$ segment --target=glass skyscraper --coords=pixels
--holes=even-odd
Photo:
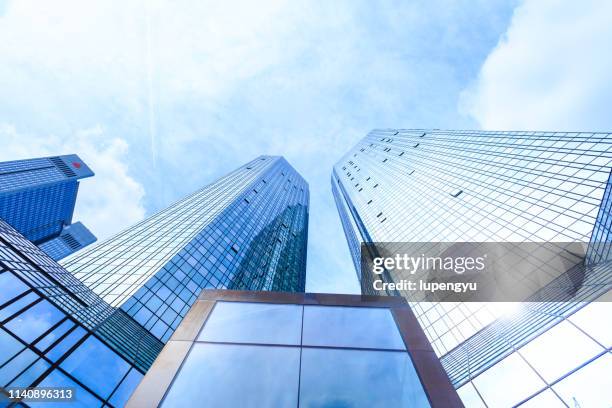
[[[109,304],[122,310],[141,324],[163,342],[167,341],[203,288],[215,288],[301,292],[305,290],[306,251],[308,228],[309,191],[307,182],[281,157],[261,156],[115,236],[65,260],[64,266]]]
[[[69,400],[43,401],[25,400],[28,407],[57,406],[94,407],[106,406],[122,407],[146,371],[151,365],[163,347],[162,343],[122,311],[114,309],[4,221],[0,220],[0,406],[25,406],[14,399],[8,400],[14,387],[62,387],[70,389],[73,398]]]
[[[438,303],[412,302],[411,306],[453,383],[467,406],[509,406],[525,404],[532,406],[608,406],[611,401],[612,331],[609,324],[612,307],[600,299],[609,294],[612,267],[609,262],[610,220],[610,168],[612,164],[612,134],[596,133],[450,131],[385,129],[371,131],[333,167],[332,190],[359,279],[368,279],[361,276],[360,242],[590,242],[587,267],[604,277],[603,283],[587,285],[591,302],[570,303],[560,302],[522,304],[514,307],[492,303]]]
[[[60,260],[96,241],[96,237],[80,222],[77,222],[64,227],[60,235],[39,245],[39,247],[55,260]]]
[[[76,155],[66,155],[4,162],[0,162],[0,218],[6,221],[29,240],[38,245],[59,237],[65,227],[71,224],[77,196],[80,179],[93,176],[91,169]],[[85,231],[89,232],[86,240],[77,238],[78,246],[74,242],[61,251],[62,257],[72,253],[86,245],[95,241],[95,237],[81,225],[73,230],[80,230],[79,237],[84,238]],[[59,257],[60,253],[56,250],[54,255]],[[73,236],[67,232],[63,235]],[[57,247],[57,243],[50,246]]]

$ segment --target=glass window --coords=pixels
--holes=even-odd
[[[463,403],[465,407],[476,408],[486,408],[481,399],[478,395],[475,389],[472,384],[468,382],[459,388],[457,392]]]
[[[54,361],[58,359],[64,355],[72,346],[84,336],[85,336],[86,332],[82,327],[78,326],[49,351],[45,354],[48,358]]]
[[[27,285],[26,285],[11,273],[5,272],[0,275],[0,305],[12,299],[16,296],[28,289]]]
[[[567,322],[561,322],[538,337],[519,350],[521,354],[547,382],[551,382],[555,380],[604,350],[604,349]]]
[[[5,362],[13,356],[19,351],[25,347],[21,343],[9,334],[4,330],[0,329],[0,350],[3,350],[0,354],[0,365],[4,364]]]
[[[612,356],[609,352],[600,357],[558,383],[553,388],[570,407],[576,407],[576,406],[593,408],[602,407],[609,407],[612,400],[612,376],[610,372],[610,367],[612,367]]]
[[[573,315],[568,318],[570,320],[606,347],[612,347],[612,324],[600,324],[603,322],[608,322],[612,313],[612,292],[608,296],[609,300],[598,299],[599,301],[593,302],[584,307]]]
[[[132,393],[141,380],[143,375],[135,369],[132,369],[126,377],[121,384],[113,394],[109,401],[112,405],[119,407],[124,407]]]
[[[24,350],[0,369],[0,386],[5,386],[9,384],[13,379],[35,361],[37,357],[35,353],[27,349]]]
[[[485,402],[490,407],[502,407],[511,406],[519,402],[545,387],[545,384],[529,366],[525,363],[517,353],[513,353],[483,373],[474,378],[472,382],[478,390]],[[500,386],[502,383],[511,387],[511,392],[500,392]]]
[[[309,407],[429,407],[429,402],[407,352],[402,352],[328,349],[317,349],[303,348],[302,353],[300,391],[300,406]]]
[[[66,315],[46,300],[43,300],[29,308],[8,322],[5,326],[14,333],[29,344],[58,322]]]
[[[302,306],[298,305],[231,302],[217,302],[197,340],[204,341],[253,343],[300,345],[302,310]]]
[[[31,366],[15,380],[11,382],[10,386],[19,387],[26,387],[30,385],[44,373],[50,366],[44,359],[39,359]]]
[[[105,398],[111,393],[126,373],[130,367],[128,363],[111,350],[103,343],[91,335],[73,352],[61,363],[61,367],[95,392]]]
[[[303,345],[346,347],[379,348],[405,350],[405,346],[393,317],[389,309],[383,308],[308,306],[304,306]]]
[[[564,408],[567,406],[549,389],[547,389],[519,406],[522,408],[539,408],[543,407],[550,408]]]
[[[28,406],[34,408],[38,407],[43,408],[47,408],[52,405],[55,408],[85,408],[98,407],[102,405],[102,402],[93,395],[81,387],[64,374],[54,369],[39,385],[39,387],[69,387],[74,389],[74,399],[70,401],[54,401],[51,405],[48,401],[42,402],[27,402]]]
[[[161,405],[166,408],[192,406],[195,400],[200,406],[221,407],[296,407],[297,403],[300,348],[294,347],[211,344],[195,343]]]

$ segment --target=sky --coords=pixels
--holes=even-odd
[[[77,153],[97,174],[81,183],[75,216],[103,240],[261,154],[282,155],[309,181],[311,196],[307,280],[308,292],[356,293],[358,284],[330,190],[330,175],[333,164],[373,128],[424,128],[514,130],[612,130],[612,56],[609,46],[612,35],[612,3],[607,1],[564,2],[544,0],[530,1],[292,1],[240,2],[107,0],[96,2],[70,1],[0,0],[0,160],[13,160],[44,155]]]

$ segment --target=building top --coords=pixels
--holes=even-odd
[[[94,172],[90,169],[78,155],[74,154],[10,161],[0,163],[0,195],[15,192],[23,189],[66,180],[76,180],[94,176]]]

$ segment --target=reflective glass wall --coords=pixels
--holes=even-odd
[[[360,263],[359,242],[543,242],[552,241],[589,243],[598,216],[612,163],[612,134],[596,133],[450,131],[434,130],[373,130],[333,167],[332,189],[358,274]],[[552,396],[552,401],[560,406],[593,402],[574,387],[558,390],[562,381],[568,384],[589,366],[595,371],[604,366],[610,346],[600,328],[588,327],[584,318],[579,325],[571,316],[590,315],[600,326],[606,319],[603,310],[612,313],[609,303],[538,305],[514,305],[471,303],[416,303],[411,306],[455,385],[471,405],[505,406]],[[558,333],[547,329],[567,322],[572,335],[553,337],[560,347],[549,349],[546,360],[532,361],[516,351],[522,347],[528,347],[530,340]],[[518,387],[505,395],[512,400],[497,401],[494,389],[513,381],[495,370],[516,374],[518,379],[533,378],[528,387]],[[563,351],[574,346],[589,350],[554,375],[541,371],[564,359]],[[611,396],[599,400],[612,401]]]
[[[60,387],[71,390],[73,398],[69,401],[48,401],[24,400],[28,407],[49,406],[98,407],[105,406],[122,407],[161,349],[161,343],[135,322],[126,316],[118,316],[116,311],[5,222],[0,219],[0,399],[3,407],[10,404],[8,387]]]
[[[311,294],[296,296],[257,292],[204,291],[128,403],[128,407],[159,404],[163,407],[192,407],[195,401],[203,406],[226,407],[447,407],[460,406],[459,399],[445,375],[438,360],[428,361],[423,355],[434,355],[412,314],[413,327],[403,313],[409,312],[406,302],[374,297],[364,300],[360,296]],[[409,339],[420,339],[416,348]]]
[[[165,342],[171,335],[203,288],[218,288],[289,291],[305,291],[306,252],[309,196],[308,183],[281,157],[261,156],[112,238],[64,261],[64,266],[110,304],[120,308],[139,322],[155,336]]]

